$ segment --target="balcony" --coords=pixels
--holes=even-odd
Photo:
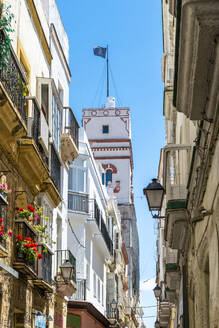
[[[94,201],[94,217],[97,225],[102,234],[102,236],[106,244],[107,248],[111,255],[113,255],[113,244],[108,231],[100,210],[96,201],[95,199]]]
[[[72,161],[79,156],[78,148],[79,146],[78,134],[79,126],[71,108],[69,107],[64,109],[68,109],[69,117],[69,126],[65,127],[66,133],[62,134],[61,137],[61,156],[63,161],[66,162],[70,162]]]
[[[0,217],[3,218],[3,222],[1,223],[4,227],[4,232],[7,232],[7,203],[8,205],[6,198],[5,200],[5,196],[2,196],[0,193],[0,195],[3,199],[2,203],[1,201],[0,203]],[[1,257],[3,258],[8,256],[7,246],[6,239],[0,238],[0,259]],[[1,197],[0,199],[1,200]]]
[[[69,192],[68,195],[68,210],[78,212],[84,213],[88,213],[89,211],[88,207],[88,203],[89,199],[87,194],[85,194],[74,192]]]
[[[164,300],[160,302],[159,307],[159,322],[161,327],[165,327],[165,328],[169,327],[170,315],[171,311],[170,310],[170,303],[166,300]]]
[[[49,174],[48,165],[47,166],[48,161],[44,151],[39,142],[39,138],[40,118],[40,109],[38,105],[37,101],[35,97],[28,97],[28,101],[32,100],[31,102],[32,107],[30,106],[32,116],[28,118],[28,137],[24,137],[20,139],[18,143],[19,157],[18,168],[20,173],[35,195],[39,192],[44,181],[48,178]]]
[[[63,296],[67,296],[71,297],[76,290],[77,290],[76,281],[76,260],[74,256],[72,254],[70,250],[58,250],[54,253],[56,253],[56,268],[57,276],[56,274],[57,289],[58,293],[62,295]],[[73,273],[73,274],[70,281],[69,282],[65,282],[62,277],[61,275],[61,271],[60,266],[61,266],[67,261],[69,261],[73,267],[74,268]]]
[[[76,281],[77,289],[76,293],[71,296],[70,300],[73,301],[86,301],[86,288],[87,282],[86,284],[86,279],[77,279]]]
[[[180,287],[180,268],[178,264],[178,251],[170,248],[167,249],[166,260],[165,275],[166,295],[168,300],[172,303],[174,303],[176,299],[176,294]]]
[[[8,60],[7,67],[3,67],[0,71],[0,127],[1,125],[0,134],[1,144],[8,153],[13,155],[16,159],[16,144],[17,140],[27,134],[26,118],[27,114],[27,103],[25,98],[25,94],[28,89],[28,85],[27,80],[19,62],[10,44],[10,54]],[[5,34],[3,30],[0,30],[0,42],[5,38]]]
[[[182,112],[192,120],[200,120],[204,118],[213,119],[217,108],[216,102],[219,84],[218,74],[219,52],[219,44],[218,40],[219,30],[219,1],[191,0],[182,0],[181,9],[178,14],[177,25],[178,32],[176,38],[176,62],[177,84],[175,85],[176,99],[176,107],[178,111]]]
[[[47,249],[47,252],[43,252],[43,247],[41,244],[39,247],[39,254],[40,252],[43,256],[41,260],[37,261],[37,277],[34,281],[33,279],[34,286],[35,285],[41,289],[46,291],[48,292],[52,292],[53,290],[52,285],[51,287],[52,279],[52,258],[53,254]]]
[[[51,177],[53,180],[55,185],[59,192],[60,192],[61,188],[61,164],[57,154],[54,146],[52,144],[51,147]]]
[[[37,260],[32,263],[30,263],[26,262],[23,256],[23,254],[19,254],[15,247],[14,253],[15,251],[13,267],[18,271],[30,279],[35,279],[37,275]],[[15,224],[15,236],[21,235],[24,237],[31,237],[32,239],[37,238],[37,232],[33,229],[31,225],[26,222],[28,221],[24,220],[16,219]]]
[[[188,225],[187,202],[186,203],[187,195],[187,187],[188,177],[190,165],[191,145],[176,145],[172,144],[167,146],[163,148],[163,184],[166,191],[166,208],[165,233],[165,237],[168,242],[170,247],[174,249],[182,249],[185,245],[185,241],[187,230]]]

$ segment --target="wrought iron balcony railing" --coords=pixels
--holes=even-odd
[[[74,269],[73,272],[72,279],[75,283],[76,281],[76,260],[74,256],[73,255],[70,250],[57,250],[56,253],[56,269],[57,273],[60,273],[60,266],[66,262],[64,261],[69,261],[72,265]]]
[[[119,318],[119,310],[118,308],[114,309],[113,310],[111,304],[107,304],[106,313],[107,318],[110,319],[118,320]]]
[[[71,296],[70,300],[77,301],[86,301],[86,279],[77,279],[76,281],[77,289],[76,293]]]
[[[7,60],[7,65],[3,65],[0,69],[0,80],[9,96],[19,112],[23,120],[26,122],[27,110],[27,102],[25,98],[28,89],[27,84],[28,86],[27,80],[19,62],[11,46],[9,44],[10,48],[10,54]],[[3,30],[0,30],[0,45],[5,37],[5,34]]]
[[[79,144],[79,140],[78,136],[79,126],[77,121],[75,117],[71,108],[68,109],[70,109],[69,112],[69,132],[71,135],[75,143],[78,149]]]
[[[37,274],[37,261],[31,262],[26,261],[24,255],[24,254],[18,252],[15,245],[15,262],[14,264],[15,268],[25,274],[30,275]],[[33,240],[37,238],[37,232],[31,227],[32,226],[25,221],[27,220],[17,219],[16,218],[15,225],[15,236],[21,235],[23,238],[28,237],[32,239]],[[28,268],[31,268],[31,273],[30,271]]]
[[[51,284],[52,280],[52,254],[48,249],[47,252],[43,252],[43,247],[41,244],[39,247],[39,251],[43,256],[41,260],[36,264],[38,265],[37,272],[38,278],[43,280],[48,283]]]
[[[98,227],[102,234],[104,240],[111,255],[113,255],[113,244],[108,231],[105,223],[100,210],[96,201],[95,199],[94,201],[94,217],[98,226]]]
[[[113,255],[113,245],[112,241],[110,237],[104,221],[102,217],[101,218],[101,230],[104,240],[111,255]]]
[[[42,146],[39,141],[40,133],[40,118],[41,110],[35,97],[27,97],[27,100],[31,100],[32,108],[32,117],[30,118],[28,118],[28,132],[30,137],[32,137],[45,163],[48,165],[48,158]]]
[[[75,192],[70,192],[69,190],[68,197],[68,209],[72,211],[83,212],[83,213],[87,213],[89,212],[88,205],[88,201],[89,199],[87,194],[83,194]]]
[[[57,155],[55,149],[53,145],[51,145],[51,176],[56,186],[60,193],[61,189],[61,164]]]

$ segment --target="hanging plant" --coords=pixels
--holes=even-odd
[[[0,241],[5,240],[9,237],[13,236],[12,235],[12,232],[11,231],[5,232],[5,230],[4,223],[2,218],[0,218]]]
[[[8,189],[6,184],[2,184],[0,187],[0,194],[1,194],[5,197],[7,197],[9,193],[13,192],[12,191],[11,189]]]
[[[32,263],[37,259],[42,259],[42,254],[39,253],[37,249],[38,245],[36,241],[36,239],[33,239],[29,237],[22,238],[24,237],[22,235],[18,235],[16,238],[16,248],[18,257],[22,257],[22,258],[25,262]]]
[[[8,34],[14,31],[12,28],[12,21],[14,17],[14,16],[10,11],[11,6],[6,6],[2,3],[0,1],[0,30],[4,30],[6,31],[5,36],[3,32],[1,32],[0,39],[0,69],[1,69],[8,66],[8,60],[10,56],[10,42],[12,41]]]
[[[50,236],[46,231],[48,227],[47,223],[43,225],[39,223],[38,224],[38,220],[48,221],[52,219],[43,215],[43,207],[41,207],[37,206],[34,202],[34,206],[30,205],[27,206],[27,208],[16,208],[17,212],[17,216],[21,218],[26,220],[33,225],[33,227],[39,234],[41,238],[44,250],[42,251],[47,252],[47,250],[46,243],[50,243],[55,244],[55,243]]]

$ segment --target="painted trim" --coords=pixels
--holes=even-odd
[[[93,143],[107,143],[120,142],[124,142],[131,143],[131,139],[89,139],[90,144]]]
[[[62,63],[67,77],[69,84],[71,81],[71,72],[67,61],[62,47],[56,31],[54,24],[51,24],[51,34],[53,38],[56,48]]]
[[[45,56],[49,65],[51,65],[52,57],[52,55],[44,32],[41,24],[40,19],[38,14],[33,0],[26,0],[33,20],[35,26],[45,54]]]

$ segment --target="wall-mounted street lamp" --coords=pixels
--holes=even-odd
[[[154,289],[153,290],[156,300],[158,297],[159,299],[161,295],[161,291],[162,291],[160,287],[161,286],[156,285]]]
[[[66,283],[68,283],[71,279],[72,281],[72,277],[74,272],[74,268],[72,264],[67,260],[60,266],[60,268],[61,274],[65,282]]]
[[[156,320],[154,327],[156,328],[160,328],[160,324],[158,320]]]
[[[151,212],[156,211],[160,211],[162,206],[163,198],[165,193],[165,189],[163,187],[158,181],[158,180],[154,178],[151,183],[149,183],[147,187],[143,189],[143,192],[146,197],[148,204],[149,209]],[[152,214],[153,218],[165,218],[160,216]]]

